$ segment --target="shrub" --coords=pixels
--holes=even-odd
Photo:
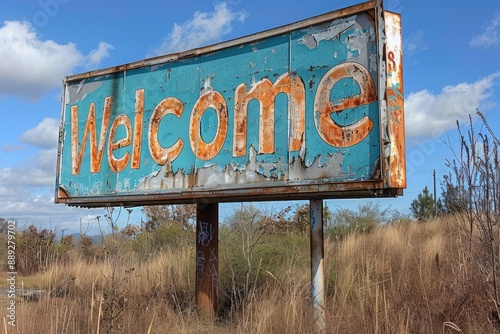
[[[25,274],[32,274],[45,269],[50,263],[52,261],[56,259],[56,255],[57,249],[55,243],[55,233],[46,229],[39,231],[34,225],[30,225],[28,228],[18,233],[16,242],[17,268],[18,272]]]

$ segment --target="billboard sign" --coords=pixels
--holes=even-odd
[[[56,183],[56,202],[85,207],[171,203],[388,196],[400,195],[406,185],[404,147],[404,122],[400,16],[383,10],[374,0],[268,31],[215,45],[66,77],[64,81]]]

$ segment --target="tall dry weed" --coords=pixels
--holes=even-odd
[[[194,297],[195,260],[193,248],[167,248],[146,258],[128,249],[117,253],[105,261],[89,262],[75,255],[72,259],[50,266],[46,272],[29,278],[28,282],[36,282],[36,287],[49,291],[38,303],[22,301],[18,304],[17,315],[18,325],[12,333],[98,333],[146,333],[317,333],[313,322],[310,289],[310,269],[306,260],[308,255],[301,240],[294,239],[288,254],[278,253],[280,261],[271,261],[271,266],[257,266],[255,278],[249,284],[243,306],[209,324],[198,317]],[[485,293],[486,277],[478,277],[473,254],[464,251],[464,240],[452,217],[425,223],[414,223],[379,227],[368,233],[350,235],[341,241],[326,241],[325,249],[327,333],[455,333],[460,331],[468,333],[491,333],[496,330],[490,315],[491,296]],[[231,272],[231,257],[222,255],[222,272]],[[230,289],[231,285],[220,284],[220,289]],[[114,297],[110,299],[109,292],[114,290]],[[110,316],[114,316],[111,327]]]

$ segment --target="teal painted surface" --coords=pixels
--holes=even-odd
[[[365,13],[326,23],[253,42],[186,59],[68,83],[65,92],[63,144],[58,183],[71,197],[90,196],[113,196],[123,194],[138,194],[154,191],[186,191],[198,188],[222,189],[235,184],[296,184],[316,182],[340,182],[369,180],[380,153],[379,101],[346,109],[332,115],[332,119],[341,126],[352,124],[367,116],[373,123],[373,127],[365,139],[354,145],[346,147],[336,147],[327,143],[320,137],[315,121],[316,114],[315,97],[320,82],[325,74],[337,65],[352,61],[366,68],[378,91],[376,29],[370,16]],[[303,145],[300,150],[290,151],[288,142],[290,134],[288,99],[286,94],[279,94],[275,101],[274,137],[275,149],[273,153],[259,153],[259,101],[253,100],[248,105],[246,155],[236,157],[233,148],[235,120],[234,115],[235,91],[239,84],[246,84],[247,91],[256,83],[266,78],[273,83],[286,72],[299,75],[305,87],[305,132],[303,136]],[[193,108],[200,95],[208,91],[217,91],[223,96],[227,107],[227,135],[220,150],[213,158],[206,160],[197,158],[190,144],[190,121]],[[113,101],[99,172],[90,171],[90,142],[88,138],[78,174],[72,172],[71,108],[78,107],[78,151],[81,146],[91,103],[95,103],[97,140],[99,144],[105,98],[112,96]],[[108,147],[111,123],[120,115],[125,115],[130,119],[132,134],[136,126],[142,126],[140,165],[137,169],[131,168],[131,160],[120,172],[113,172],[108,163],[108,157],[111,153],[117,158],[133,154],[133,143],[110,153]],[[162,100],[172,96],[181,101],[184,107],[181,118],[168,114],[160,121],[158,139],[161,147],[171,147],[179,138],[184,144],[183,149],[173,161],[163,165],[153,159],[148,145],[150,121],[153,111]],[[359,84],[353,78],[344,78],[335,85],[330,94],[331,103],[337,103],[343,99],[360,95]],[[201,120],[201,136],[205,142],[210,142],[215,138],[219,124],[215,110],[207,109]],[[142,124],[134,124],[135,110],[135,92],[144,89],[144,110]],[[127,137],[125,126],[118,126],[114,141]]]

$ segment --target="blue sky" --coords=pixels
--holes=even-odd
[[[300,1],[274,2],[257,0],[197,1],[171,2],[148,0],[135,3],[119,1],[35,0],[3,0],[0,6],[0,112],[2,128],[0,132],[0,217],[17,219],[22,224],[33,223],[41,227],[78,230],[80,222],[95,224],[94,216],[105,214],[104,210],[79,209],[53,204],[58,127],[60,117],[62,81],[65,76],[136,61],[150,57],[198,47],[248,35],[356,4],[356,1]],[[444,140],[456,143],[456,120],[465,121],[477,108],[485,113],[494,132],[500,134],[500,3],[496,0],[480,0],[467,4],[460,2],[450,3],[425,0],[385,1],[385,8],[402,14],[408,186],[403,197],[381,200],[381,204],[408,213],[411,202],[426,185],[432,190],[432,169],[437,171],[439,195],[439,182],[446,170],[445,161],[453,155]],[[328,202],[329,207],[356,207],[367,200],[337,200]],[[221,204],[221,219],[231,211],[234,204]],[[139,207],[131,215],[131,223],[139,223],[141,215]],[[276,207],[287,203],[271,203],[267,206]],[[127,217],[127,212],[122,212],[122,219]]]

